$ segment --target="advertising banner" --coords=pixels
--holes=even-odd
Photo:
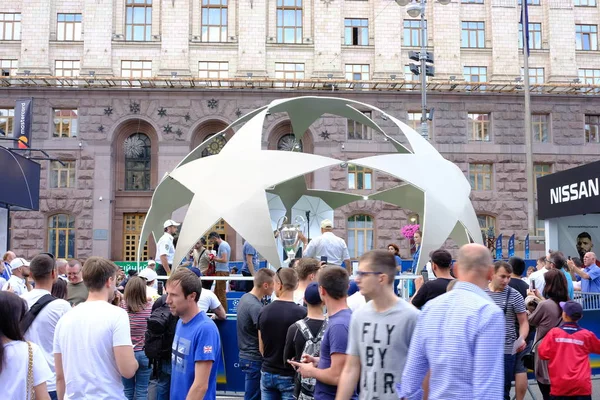
[[[509,258],[514,256],[515,250],[515,236],[514,234],[509,238],[508,245],[508,256]]]
[[[558,238],[558,250],[562,251],[567,256],[583,258],[586,252],[597,252],[600,247],[600,214],[588,214],[586,215],[581,215],[565,217],[557,219]]]
[[[526,235],[524,246],[524,259],[527,260],[530,258],[530,249],[529,234]]]
[[[33,99],[25,99],[17,100],[16,103],[14,115],[13,136],[15,139],[19,139],[19,141],[15,143],[15,148],[26,149],[31,147],[32,128],[33,108]]]
[[[502,259],[502,234],[499,234],[496,240],[496,253],[495,258],[499,260],[500,259]]]

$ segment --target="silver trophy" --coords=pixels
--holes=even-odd
[[[304,229],[306,222],[302,216],[296,216],[293,224],[286,224],[287,220],[288,220],[286,216],[282,216],[277,223],[279,235],[282,245],[288,256],[288,260],[292,260],[295,256],[299,242],[299,233]]]

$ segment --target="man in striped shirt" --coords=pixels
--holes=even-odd
[[[469,244],[462,247],[459,252],[455,269],[458,281],[451,291],[432,300],[425,305],[420,315],[412,338],[407,360],[402,377],[401,384],[395,386],[400,398],[420,400],[423,396],[422,383],[429,370],[429,400],[500,400],[503,396],[503,371],[504,319],[502,311],[489,297],[484,291],[493,275],[493,267],[491,255],[487,248],[478,244]]]

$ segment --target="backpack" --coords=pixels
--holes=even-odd
[[[294,322],[301,333],[306,341],[304,346],[303,353],[316,357],[320,356],[321,343],[323,336],[328,324],[328,319],[325,319],[316,337],[313,336],[306,322],[307,318]],[[299,375],[296,376],[300,383],[300,393],[298,397],[299,400],[312,399],[314,398],[314,390],[316,382],[316,378],[303,378]]]
[[[174,339],[177,322],[179,318],[172,315],[166,301],[153,311],[147,321],[147,329],[145,335],[145,342],[144,351],[151,364],[160,364],[161,361],[171,361],[172,344]]]
[[[20,327],[22,332],[25,333],[29,328],[35,319],[45,306],[51,302],[58,299],[50,294],[45,294],[27,311],[23,317],[20,322]]]

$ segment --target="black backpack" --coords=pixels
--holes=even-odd
[[[153,311],[147,321],[147,329],[145,335],[145,344],[144,351],[151,363],[156,363],[162,361],[171,361],[172,344],[174,339],[177,322],[179,318],[172,315],[168,306],[163,298],[158,300],[164,302]]]

